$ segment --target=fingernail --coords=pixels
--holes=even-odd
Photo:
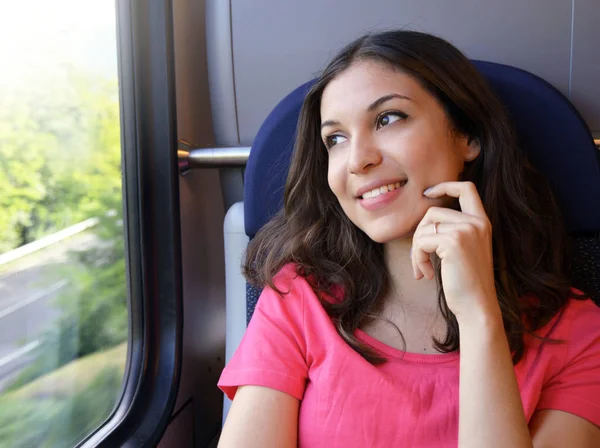
[[[434,187],[430,187],[426,189],[423,194],[426,196],[432,191]]]

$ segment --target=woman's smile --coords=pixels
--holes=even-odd
[[[403,191],[407,181],[403,181],[392,184],[382,185],[364,193],[363,195],[358,198],[360,205],[368,211],[375,211],[386,207],[394,201]]]

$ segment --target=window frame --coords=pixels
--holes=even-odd
[[[128,356],[122,386],[122,394],[111,415],[98,429],[76,446],[83,448],[156,446],[168,426],[176,401],[180,381],[183,325],[181,249],[175,89],[172,0],[154,0],[147,2],[131,0],[116,0],[120,112],[122,152],[123,199],[130,330],[128,341]]]

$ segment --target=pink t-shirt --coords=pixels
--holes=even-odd
[[[405,353],[384,344],[359,330],[356,337],[384,354],[389,361],[379,366],[371,365],[349,347],[337,333],[333,324],[306,280],[296,275],[294,265],[288,265],[276,276],[275,285],[282,291],[290,291],[282,298],[268,287],[263,291],[251,321],[240,345],[223,372],[218,385],[232,399],[239,385],[259,385],[282,391],[300,400],[298,447],[305,447],[423,447],[457,447],[458,429],[459,353],[429,355]],[[536,410],[551,409],[567,411],[600,425],[600,309],[591,301],[571,300],[562,312],[537,333],[544,336],[565,340],[566,344],[541,343],[535,338],[526,338],[527,349],[524,357],[515,369],[528,422]]]

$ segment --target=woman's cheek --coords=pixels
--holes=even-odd
[[[345,178],[343,174],[339,167],[335,167],[330,164],[328,171],[328,183],[331,190],[338,199],[338,200],[342,200],[343,193],[345,188]]]

